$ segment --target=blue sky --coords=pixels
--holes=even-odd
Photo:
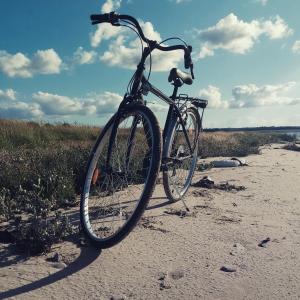
[[[0,118],[28,119],[55,122],[74,122],[97,125],[103,125],[117,108],[140,54],[140,49],[135,36],[128,29],[112,27],[108,24],[97,26],[90,26],[89,14],[116,10],[121,13],[132,15],[139,19],[148,38],[159,40],[172,36],[179,36],[193,46],[193,55],[196,78],[192,86],[184,86],[180,92],[209,99],[209,104],[204,123],[205,127],[226,127],[300,125],[300,21],[299,17],[300,1],[296,0],[200,0],[162,0],[158,1],[136,0],[81,0],[47,1],[29,0],[25,1],[3,0],[0,4]],[[168,71],[175,66],[183,69],[183,54],[179,51],[167,54],[156,52],[153,56],[153,70],[150,81],[166,93],[171,95],[172,88],[167,81]],[[159,119],[163,122],[166,111],[166,107],[152,96],[148,98]]]

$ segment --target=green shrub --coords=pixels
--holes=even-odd
[[[22,250],[29,254],[33,255],[49,251],[54,243],[58,242],[69,235],[75,232],[74,228],[71,225],[67,217],[56,211],[55,216],[51,217],[45,218],[34,216],[30,217],[27,221],[23,221],[19,218],[15,220],[15,229],[13,235],[16,245]]]

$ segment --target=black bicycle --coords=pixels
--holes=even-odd
[[[93,244],[100,248],[107,248],[116,244],[126,237],[136,224],[142,215],[152,195],[159,173],[162,172],[164,190],[170,201],[182,200],[190,185],[197,161],[199,135],[202,130],[202,120],[207,101],[182,94],[178,95],[178,89],[184,84],[192,85],[194,77],[191,57],[192,47],[187,45],[182,39],[175,37],[167,39],[159,43],[146,38],[137,20],[129,15],[119,15],[112,12],[108,14],[91,15],[92,24],[110,23],[114,26],[125,26],[134,30],[141,40],[142,56],[136,70],[129,83],[127,91],[116,113],[103,128],[90,154],[81,200],[80,211],[81,223],[85,234]],[[173,67],[167,80],[174,85],[173,95],[168,97],[148,81],[151,71],[151,52],[156,49],[163,51],[183,50],[185,68],[190,70],[190,74]],[[150,92],[168,104],[169,108],[162,136],[157,119],[153,113],[146,105],[142,95],[146,95]],[[166,46],[162,44],[173,39],[181,40],[182,44],[178,45]],[[150,68],[148,78],[144,77],[145,63],[149,56]],[[202,115],[197,111],[202,108]]]

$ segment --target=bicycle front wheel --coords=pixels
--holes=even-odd
[[[112,117],[102,131],[93,149],[89,161],[81,201],[81,207],[80,214],[83,231],[92,243],[100,248],[107,248],[116,244],[126,237],[136,224],[144,211],[153,191],[159,170],[161,158],[161,139],[158,121],[151,111],[146,106],[135,104],[127,107],[120,118]]]
[[[188,190],[196,167],[197,161],[198,142],[200,118],[198,111],[192,107],[187,109],[186,115],[184,119],[184,125],[177,119],[166,140],[166,158],[165,165],[163,169],[163,184],[165,192],[170,201],[175,202],[182,198]],[[188,143],[183,130],[183,125],[185,129],[190,143],[191,149],[189,148]]]

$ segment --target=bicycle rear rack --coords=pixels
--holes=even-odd
[[[208,101],[203,99],[192,97],[190,97],[186,94],[181,94],[175,98],[175,101],[183,101],[187,102],[189,101],[195,106],[199,108],[205,109],[208,103]]]

